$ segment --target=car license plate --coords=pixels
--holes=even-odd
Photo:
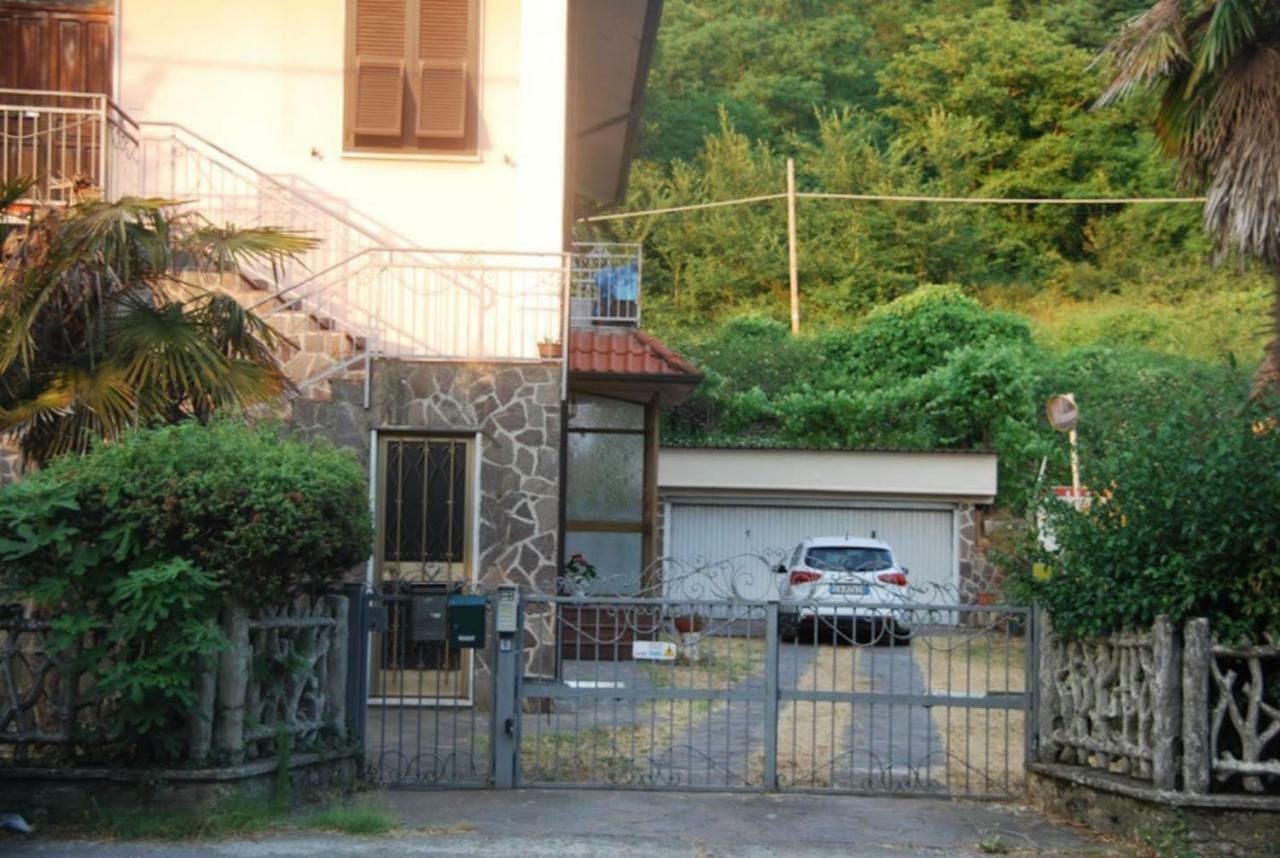
[[[868,585],[863,583],[834,583],[830,585],[830,591],[832,595],[866,595],[869,591]]]

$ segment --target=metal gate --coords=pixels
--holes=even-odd
[[[880,601],[861,597],[845,611],[824,603],[759,602],[667,583],[661,595],[621,597],[511,593],[507,635],[492,618],[486,648],[477,653],[477,685],[491,689],[467,705],[447,703],[401,683],[399,697],[375,697],[364,738],[372,777],[394,785],[572,787],[703,790],[808,791],[1005,798],[1022,794],[1024,764],[1033,740],[1034,639],[1031,610],[1020,606],[967,604],[935,588]],[[525,668],[547,665],[544,675]]]

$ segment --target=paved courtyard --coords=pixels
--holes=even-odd
[[[748,795],[555,790],[501,792],[459,791],[394,791],[384,799],[403,822],[403,832],[379,838],[350,838],[334,835],[278,835],[223,842],[176,845],[158,844],[23,841],[0,839],[0,853],[13,858],[341,858],[393,855],[465,858],[518,855],[533,858],[586,858],[597,855],[624,858],[797,858],[943,856],[963,858],[992,853],[1045,856],[1125,856],[1129,854],[1047,821],[1024,807],[1008,804],[954,802],[932,798],[864,798],[804,795]]]

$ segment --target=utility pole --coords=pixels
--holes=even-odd
[[[787,192],[789,269],[791,314],[791,330],[793,335],[798,335],[800,331],[800,307],[799,302],[796,221],[796,191],[794,158],[787,158]]]

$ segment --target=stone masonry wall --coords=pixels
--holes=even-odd
[[[487,589],[507,582],[542,592],[555,593],[557,571],[561,413],[559,364],[472,364],[378,361],[373,366],[370,409],[363,408],[363,383],[356,381],[333,382],[329,401],[295,400],[293,422],[304,436],[322,436],[355,450],[367,467],[370,430],[391,430],[450,433],[478,433],[479,503],[479,543],[474,549],[478,582]],[[547,675],[553,671],[554,645],[550,617],[526,616],[527,670]]]

